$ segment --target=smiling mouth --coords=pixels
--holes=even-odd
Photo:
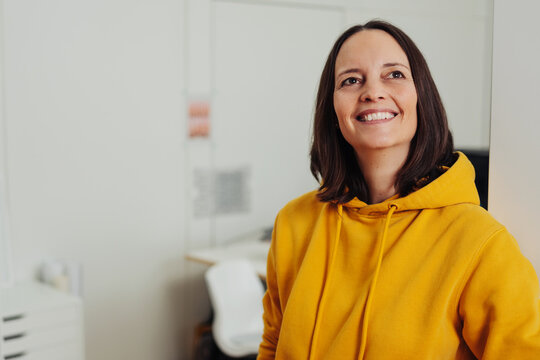
[[[366,115],[360,115],[356,116],[356,120],[360,121],[361,122],[368,122],[376,120],[385,120],[394,118],[397,114],[398,113],[386,112],[377,112],[375,113],[370,113]]]

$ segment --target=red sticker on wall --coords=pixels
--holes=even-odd
[[[194,101],[190,101],[189,106],[189,115],[188,119],[189,125],[189,138],[200,137],[208,137],[210,132],[210,105],[209,101],[196,100]]]

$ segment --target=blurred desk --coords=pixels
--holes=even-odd
[[[246,259],[250,260],[259,276],[264,280],[266,277],[266,261],[270,245],[270,241],[266,240],[262,240],[258,237],[253,237],[255,238],[240,241],[236,241],[231,243],[208,248],[189,251],[186,256],[186,259],[208,265],[212,265],[220,261],[236,259]]]

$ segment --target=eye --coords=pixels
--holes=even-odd
[[[354,77],[350,77],[341,82],[341,86],[346,86],[358,84],[360,83],[360,79]]]
[[[404,74],[400,71],[396,70],[397,71],[392,71],[388,76],[388,78],[394,79],[401,78],[405,78]]]

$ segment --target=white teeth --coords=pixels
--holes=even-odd
[[[361,118],[362,121],[369,121],[376,120],[389,119],[394,117],[395,116],[393,113],[387,112],[379,112],[377,113],[371,113]]]

